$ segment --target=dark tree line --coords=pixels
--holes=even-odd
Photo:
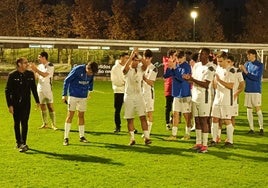
[[[77,38],[100,39],[142,40],[186,41],[193,41],[193,21],[190,15],[191,7],[187,6],[177,0],[52,0],[2,0],[0,11],[0,35],[5,36],[49,37]],[[268,1],[264,0],[248,0],[244,7],[248,15],[242,18],[244,24],[243,33],[236,37],[238,41],[227,41],[224,35],[222,26],[219,20],[220,15],[212,1],[206,0],[202,0],[198,5],[198,19],[196,19],[196,41],[205,42],[247,42],[268,43],[267,15]]]

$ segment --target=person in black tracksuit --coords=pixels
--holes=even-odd
[[[26,144],[28,128],[28,122],[30,113],[31,101],[31,90],[38,106],[39,105],[39,101],[35,79],[34,72],[27,70],[28,62],[26,58],[19,58],[16,62],[17,69],[9,73],[5,91],[7,105],[11,114],[13,114],[14,126],[15,135],[17,146],[20,152],[28,151],[28,147]],[[21,124],[21,129],[20,127]]]

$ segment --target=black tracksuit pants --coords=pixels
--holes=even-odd
[[[13,116],[14,122],[14,128],[16,141],[17,145],[26,144],[27,139],[28,127],[28,123],[30,111],[30,102],[23,102],[25,103],[20,103],[16,105],[14,105],[14,112]]]

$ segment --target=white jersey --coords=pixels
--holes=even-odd
[[[143,64],[139,63],[136,69],[130,67],[129,71],[125,74],[125,97],[134,97],[138,94],[142,95],[141,84],[143,79],[144,71],[142,69],[142,65]]]
[[[146,112],[154,111],[154,104],[155,96],[154,87],[148,84],[143,80],[142,86],[143,92],[143,96],[145,101],[146,107]],[[154,64],[149,64],[151,65],[148,65],[144,75],[144,77],[152,81],[155,81],[157,76],[158,71]]]
[[[211,90],[212,84],[212,82],[214,78],[215,70],[213,66],[209,64],[203,65],[202,66],[202,62],[197,62],[199,63],[195,63],[192,69],[192,77],[197,80],[202,81],[210,81],[209,88],[207,89],[198,85],[195,83],[193,83],[192,92],[192,101],[199,104],[202,103],[210,103],[211,105],[212,98],[211,100],[212,93],[211,95],[212,89]]]
[[[217,70],[217,65],[213,63],[215,62],[211,61],[209,62],[208,62],[207,66],[212,66],[214,68],[214,72],[213,79],[214,81],[215,76],[216,68]],[[211,98],[211,102],[213,103],[215,94],[215,89],[213,88],[213,84],[212,82],[211,89],[211,96],[212,94]]]
[[[46,72],[50,74],[49,75],[45,77],[44,77],[40,75],[38,75],[38,79],[37,90],[39,92],[52,92],[52,83],[54,71],[54,67],[53,64],[48,62],[47,64],[39,64],[37,68],[42,72]]]
[[[233,104],[233,89],[229,89],[224,86],[218,82],[216,87],[216,91],[213,104],[216,105],[227,105],[232,106]],[[236,82],[235,81],[235,72],[234,68],[230,67],[224,69],[219,66],[217,66],[216,70],[216,74],[218,74],[219,78],[225,82],[232,83]]]
[[[149,65],[148,65],[144,75],[145,77],[146,78],[150,80],[155,81],[157,76],[158,71],[156,67],[152,64],[151,64]],[[153,90],[153,87],[149,85],[144,81],[143,82],[143,86],[142,84],[143,89],[143,93],[145,94],[147,93],[151,93],[151,90]]]
[[[238,68],[233,67],[235,70],[235,80],[233,88],[233,94],[235,94],[237,92],[240,82],[243,82],[244,80],[242,73]],[[234,99],[234,104],[237,104],[237,98]]]
[[[114,93],[124,93],[125,89],[125,83],[124,76],[123,72],[124,66],[122,66],[119,62],[117,63],[112,67],[111,72],[111,78],[112,86]]]

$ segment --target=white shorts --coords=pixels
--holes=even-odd
[[[231,118],[233,115],[233,106],[227,105],[213,105],[212,108],[211,116],[214,117],[221,119],[231,119]]]
[[[80,98],[69,96],[68,99],[68,111],[76,111],[76,110],[80,112],[85,112],[87,108],[87,98]]]
[[[146,93],[142,96],[144,96],[144,99],[146,107],[146,112],[154,111],[154,97],[153,93],[151,94],[152,93],[148,93],[150,94]]]
[[[145,116],[146,114],[146,109],[144,99],[142,95],[138,95],[135,97],[125,97],[124,102],[125,107],[125,111],[124,118],[127,119],[131,119],[135,117],[135,113],[137,113],[139,117],[141,116]]]
[[[173,111],[177,112],[186,113],[190,113],[191,111],[191,107],[192,109],[191,105],[192,101],[191,103],[191,97],[187,97],[181,98],[174,97],[173,104],[173,108],[172,106]]]
[[[194,117],[209,117],[211,113],[211,103],[200,103],[192,102],[192,113]]]
[[[46,104],[53,103],[53,95],[52,91],[47,92],[41,91],[40,92],[39,90],[38,95],[40,102],[40,104]]]
[[[239,114],[239,108],[238,104],[234,104],[233,107],[233,114],[232,112],[233,115],[231,116],[238,116]]]
[[[252,108],[253,107],[260,107],[262,104],[262,95],[259,93],[245,93],[245,97],[244,106]]]

